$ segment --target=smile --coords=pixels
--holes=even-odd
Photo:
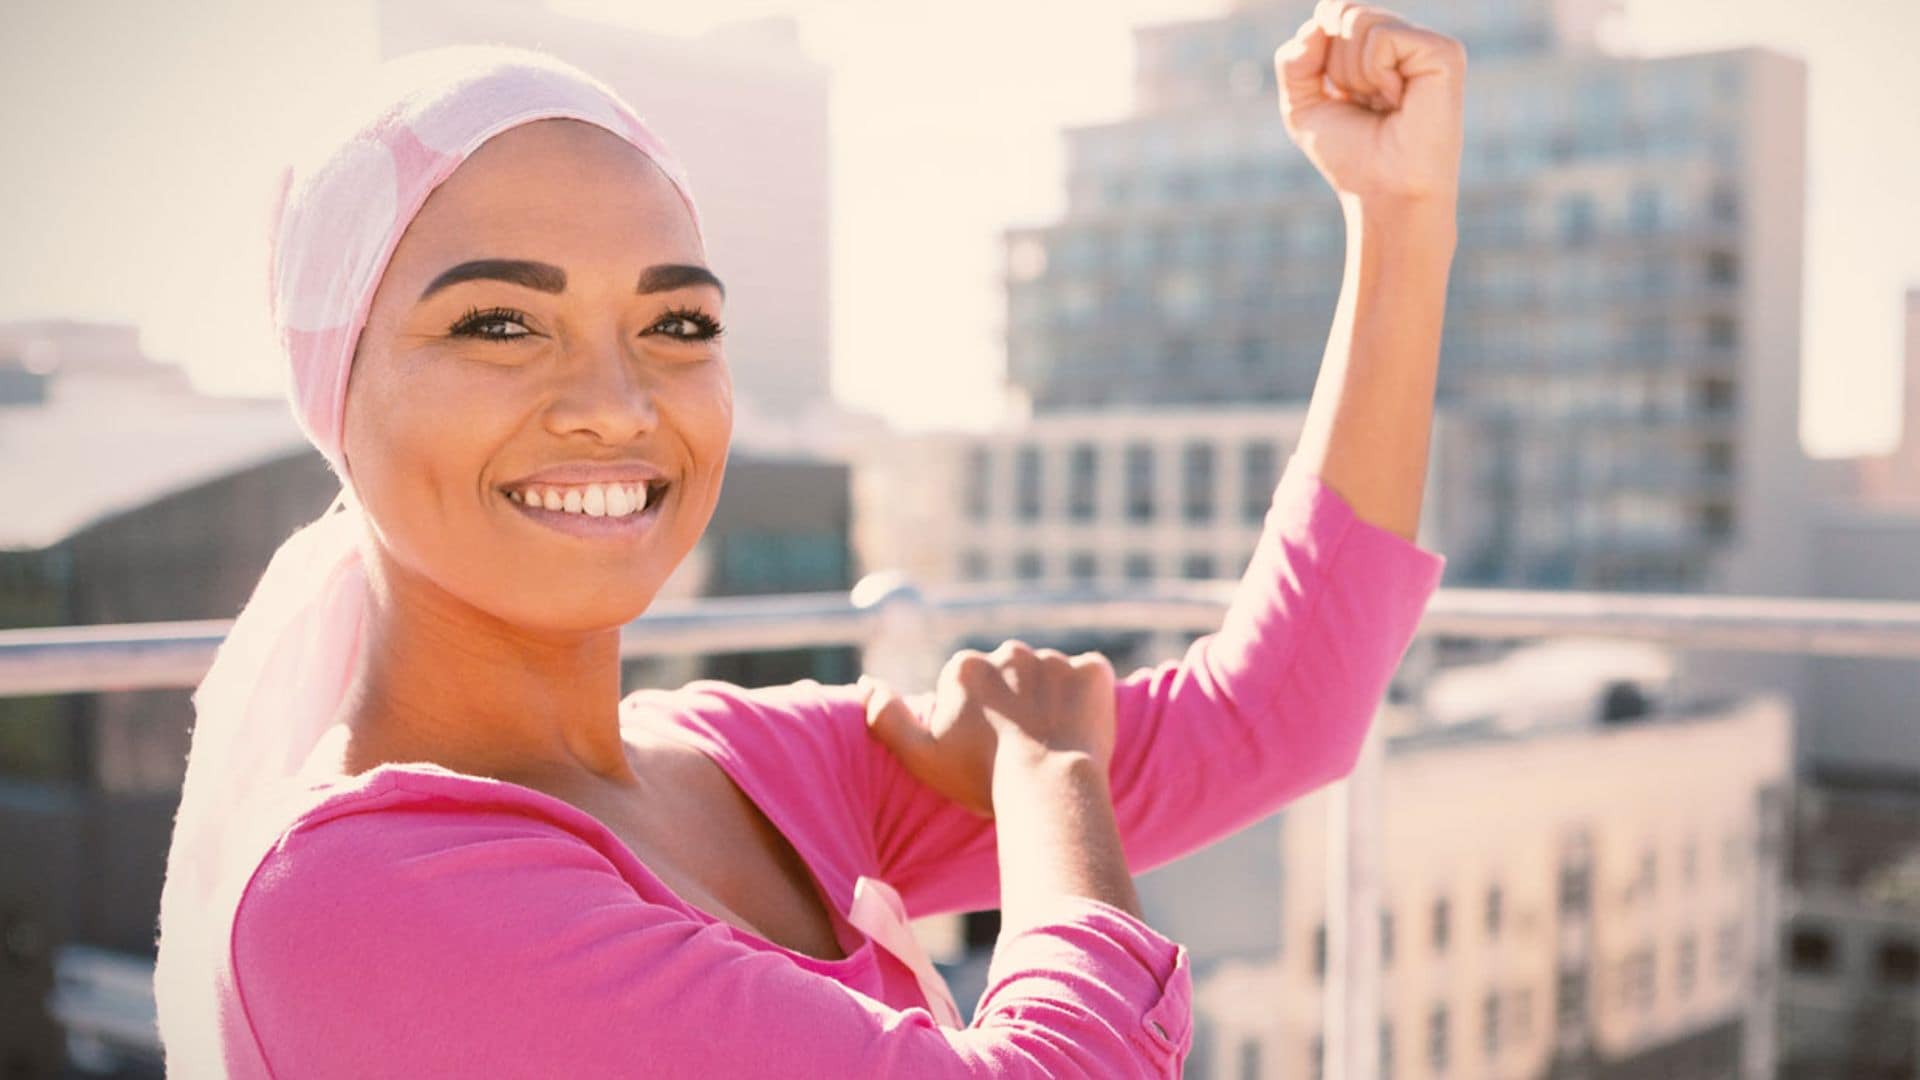
[[[644,534],[659,517],[661,504],[670,485],[665,480],[645,483],[572,485],[536,484],[504,491],[507,497],[522,514],[555,530],[578,536],[630,538]]]

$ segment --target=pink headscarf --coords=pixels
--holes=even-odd
[[[301,794],[290,779],[335,720],[354,675],[369,594],[360,549],[364,526],[341,447],[350,364],[376,288],[401,236],[430,193],[489,137],[532,120],[563,117],[590,122],[622,137],[649,156],[673,182],[699,231],[699,218],[684,171],[669,150],[610,88],[586,73],[543,54],[502,46],[455,46],[411,54],[385,63],[371,82],[344,90],[351,98],[337,129],[321,133],[313,153],[285,169],[274,213],[269,302],[291,375],[291,402],[297,421],[343,483],[332,507],[282,542],[193,697],[196,718],[161,900],[155,992],[169,1075],[200,1078],[224,1075],[217,987],[232,977],[228,945],[238,897]]]

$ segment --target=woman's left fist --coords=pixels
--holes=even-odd
[[[1412,24],[1382,8],[1340,0],[1320,0],[1312,17],[1275,54],[1281,113],[1286,130],[1338,194],[1364,198],[1442,198],[1450,203],[1457,192],[1462,143],[1466,51],[1458,40]]]

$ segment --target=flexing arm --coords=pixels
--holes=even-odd
[[[1328,1],[1276,55],[1287,129],[1333,186],[1347,222],[1347,254],[1341,294],[1302,436],[1279,484],[1258,545],[1220,630],[1195,642],[1181,660],[1134,672],[1116,688],[1116,747],[1110,776],[1129,869],[1140,874],[1251,824],[1290,800],[1349,772],[1375,710],[1444,571],[1445,558],[1414,543],[1425,479],[1444,298],[1452,254],[1465,55],[1458,43],[1372,8]],[[994,825],[933,792],[881,746],[873,748],[879,864],[915,916],[994,906]],[[866,708],[858,688],[825,688],[826,708],[841,729]],[[959,707],[928,692],[903,701],[915,722],[939,724],[935,709]]]

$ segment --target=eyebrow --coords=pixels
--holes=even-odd
[[[461,282],[484,279],[502,281],[553,294],[564,292],[568,280],[565,271],[558,266],[530,260],[498,259],[479,259],[455,265],[434,278],[418,298],[423,301],[442,289]],[[725,287],[718,277],[705,266],[690,264],[659,264],[647,268],[640,276],[635,292],[642,295],[667,291],[699,284],[711,285],[725,298]]]

